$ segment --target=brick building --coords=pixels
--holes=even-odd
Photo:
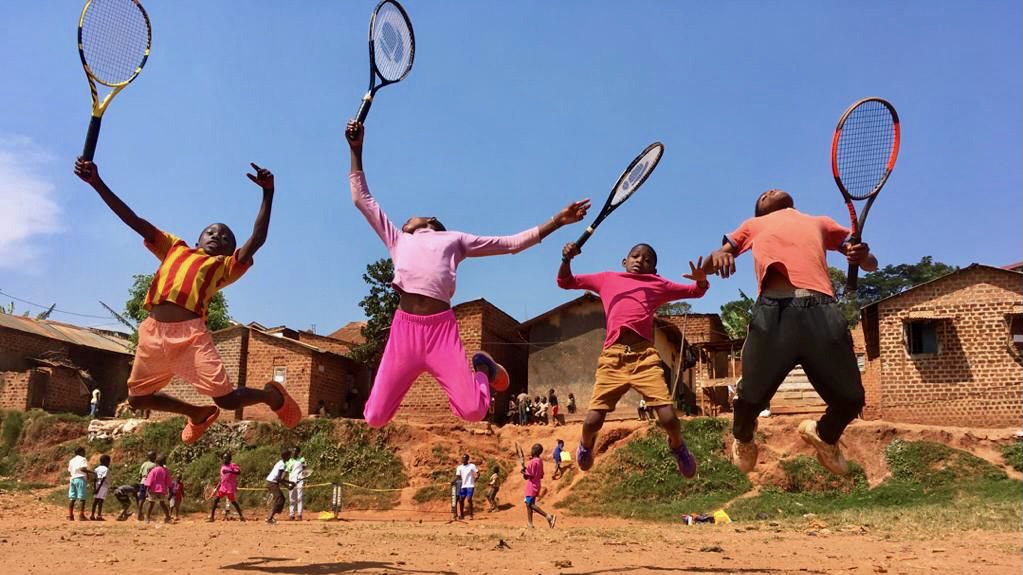
[[[530,395],[542,395],[553,388],[563,404],[570,392],[575,395],[579,409],[578,417],[584,416],[591,393],[596,366],[606,335],[606,325],[603,307],[599,297],[589,292],[518,325],[523,340],[528,344],[528,387]],[[666,372],[666,387],[674,382],[674,375],[680,366],[680,353],[681,333],[672,322],[659,318],[655,322],[655,345],[668,368]],[[620,401],[616,410],[626,417],[635,417],[640,395],[630,390]],[[691,390],[685,389],[676,392],[676,397],[691,397]],[[681,387],[691,379],[683,375],[680,380]]]
[[[53,412],[89,413],[90,390],[95,386],[101,390],[100,415],[112,415],[117,404],[126,398],[127,391],[124,383],[129,375],[132,356],[127,339],[110,332],[104,332],[48,320],[40,320],[0,313],[0,409],[24,410],[38,408]]]
[[[972,263],[972,265],[862,308],[867,360],[864,380],[869,415],[887,420],[933,424],[983,426],[1019,426],[1023,415],[1023,361],[1020,354],[1023,341],[1023,272]]]
[[[272,379],[282,382],[299,405],[304,415],[315,414],[322,399],[329,414],[335,416],[361,417],[362,398],[367,397],[370,382],[367,370],[362,365],[336,352],[335,343],[324,337],[283,327],[267,328],[254,323],[249,325],[235,325],[211,334],[233,385],[237,387],[262,387]],[[175,378],[165,391],[176,398],[195,403],[209,403],[210,399],[198,393],[190,384]],[[275,417],[266,406],[258,405],[231,412],[223,412],[222,417],[241,419],[271,419]]]

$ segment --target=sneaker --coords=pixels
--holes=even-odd
[[[550,528],[554,528],[556,520],[556,516],[552,514],[549,514],[547,518],[548,523]]]
[[[798,432],[804,441],[814,447],[817,453],[817,458],[820,463],[831,472],[836,475],[844,475],[848,473],[848,464],[837,444],[833,445],[825,442],[819,435],[817,431],[817,423],[812,420],[805,420],[798,426]]]
[[[491,387],[496,391],[501,392],[507,390],[510,382],[509,376],[505,368],[495,361],[491,355],[485,352],[481,351],[476,353],[472,356],[472,364],[474,371],[483,374],[487,379]]]
[[[734,464],[744,473],[750,472],[756,465],[758,454],[758,449],[754,441],[743,442],[733,438],[732,449],[732,459]]]
[[[587,471],[593,466],[593,456],[591,450],[586,448],[580,443],[577,449],[576,455],[576,459],[579,469],[583,471]]]
[[[684,440],[678,449],[671,450],[676,459],[678,470],[681,475],[688,479],[695,476],[697,469],[697,463],[695,458],[689,450]]]

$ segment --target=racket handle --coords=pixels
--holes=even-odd
[[[356,117],[356,121],[359,123],[364,123],[372,104],[372,97],[371,93],[367,93],[364,97],[361,104]]]
[[[92,161],[94,157],[101,125],[101,117],[96,116],[92,116],[90,122],[84,147],[82,155],[82,158],[88,161]]]
[[[591,236],[593,232],[593,226],[589,226],[578,239],[575,243],[576,248],[581,251],[582,247]],[[567,261],[567,259],[563,257],[563,261]]]
[[[846,295],[854,295],[857,289],[858,283],[858,277],[859,265],[857,264],[850,263],[848,267],[846,289]]]

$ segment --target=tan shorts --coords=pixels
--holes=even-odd
[[[129,396],[142,396],[154,394],[166,386],[175,375],[193,385],[200,394],[215,398],[229,394],[234,390],[224,367],[223,363],[202,318],[181,322],[160,322],[150,317],[143,321],[139,327],[138,344],[128,386]]]
[[[670,397],[660,356],[653,344],[647,342],[631,346],[615,344],[603,350],[599,358],[589,409],[601,411],[614,411],[616,405],[623,395],[631,389],[635,389],[645,399],[647,407],[654,407],[673,404]]]

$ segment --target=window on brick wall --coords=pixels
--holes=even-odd
[[[1012,341],[1017,350],[1023,350],[1023,315],[1017,314],[1009,316],[1009,321],[1010,333]]]
[[[287,366],[274,366],[273,379],[274,381],[282,384],[286,382],[287,372]]]
[[[938,348],[937,327],[938,322],[933,320],[908,321],[905,326],[907,350],[910,355],[920,355],[937,354],[939,350]]]
[[[860,372],[865,372],[865,353],[857,353],[856,356],[857,365]]]

